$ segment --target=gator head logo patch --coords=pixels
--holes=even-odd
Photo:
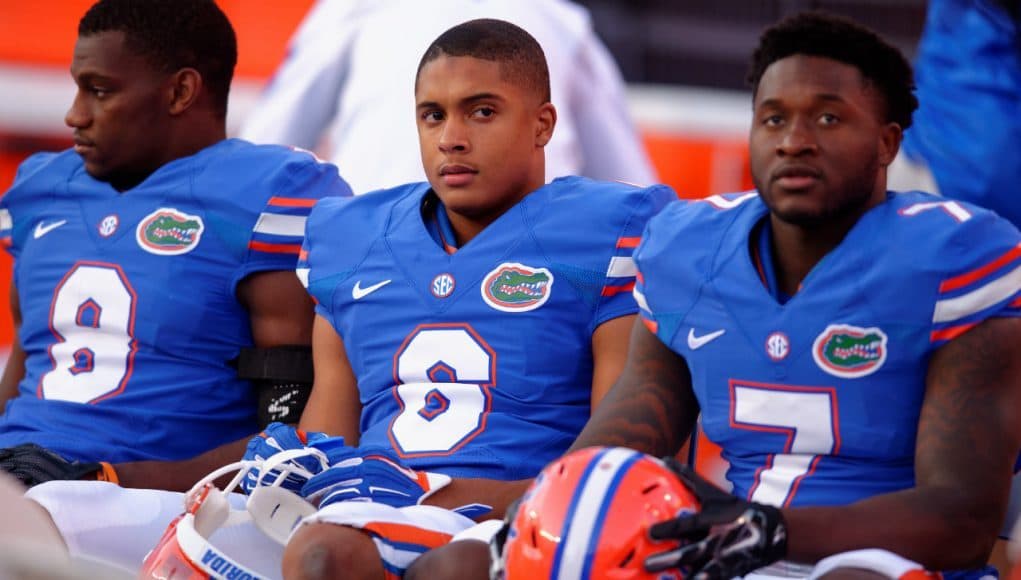
[[[554,279],[553,274],[547,268],[534,268],[518,263],[504,263],[487,274],[481,286],[482,297],[489,306],[505,312],[521,312],[533,310],[543,305],[549,298]]]
[[[177,255],[189,252],[197,246],[204,228],[204,224],[199,216],[188,215],[173,208],[160,208],[147,216],[140,222],[136,230],[136,239],[140,247],[150,253],[161,255]]]
[[[849,325],[831,324],[814,340],[812,353],[815,361],[826,373],[843,378],[855,378],[867,376],[880,368],[887,358],[887,335],[878,327],[863,328]]]

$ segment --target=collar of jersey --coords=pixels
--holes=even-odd
[[[771,227],[768,213],[758,228],[757,243],[753,245],[753,260],[761,280],[770,295],[780,304],[784,304],[790,300],[791,296],[784,293],[780,290],[776,277],[775,265],[772,259],[772,253],[770,249]]]
[[[424,195],[421,206],[421,215],[427,231],[436,243],[448,254],[453,254],[458,250],[457,241],[447,214],[441,200],[430,190]]]

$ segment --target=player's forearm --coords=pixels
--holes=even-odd
[[[595,410],[582,432],[571,447],[571,451],[593,446],[624,446],[656,456],[674,455],[687,439],[694,427],[699,408],[691,387],[691,377],[685,361],[670,350],[637,320],[632,332],[628,361],[623,373]]]
[[[15,341],[8,359],[7,364],[0,379],[0,413],[5,409],[7,401],[17,396],[19,383],[24,376],[25,368],[25,353],[21,348],[19,343]]]
[[[794,508],[782,510],[787,523],[789,540],[787,560],[811,563],[832,554],[855,549],[884,548],[921,563],[930,569],[941,570],[975,568],[985,563],[994,544],[1001,523],[996,499],[979,503],[961,501],[966,493],[954,486],[924,489],[918,488],[877,496],[847,506]]]
[[[428,498],[424,503],[450,509],[472,504],[485,504],[493,507],[491,511],[479,517],[479,521],[503,517],[509,505],[523,494],[533,480],[506,481],[483,479],[455,479],[449,484]]]
[[[246,437],[237,441],[223,445],[193,458],[176,462],[146,461],[114,464],[121,487],[134,488],[161,489],[173,491],[187,491],[200,479],[212,471],[227,464],[241,460],[244,454],[245,448],[250,438]]]

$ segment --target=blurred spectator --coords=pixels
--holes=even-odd
[[[912,182],[904,171],[891,171],[891,189],[935,189],[944,196],[968,201],[991,209],[1021,227],[1021,197],[1017,190],[1021,177],[1021,154],[1017,151],[1021,140],[1021,36],[1019,32],[1020,0],[931,0],[915,66],[917,91],[921,107],[915,112],[913,126],[905,133],[900,170],[911,169],[916,180]],[[917,176],[931,173],[931,182],[917,181]]]
[[[431,41],[441,32],[461,22],[482,17],[503,19],[524,27],[540,41],[549,63],[553,99],[559,115],[555,135],[547,147],[547,179],[571,174],[649,184],[657,180],[628,113],[623,81],[614,61],[593,30],[587,9],[563,0],[320,0],[312,9],[292,39],[287,58],[241,128],[240,137],[256,142],[287,144],[319,151],[340,167],[356,194],[425,179],[416,142],[414,81],[419,59]]]

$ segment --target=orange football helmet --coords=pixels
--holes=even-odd
[[[664,463],[652,457],[630,449],[595,447],[571,453],[546,466],[520,501],[515,513],[507,518],[510,524],[502,550],[495,546],[501,556],[494,566],[494,576],[510,578],[612,579],[681,578],[680,574],[646,572],[642,564],[647,555],[678,547],[678,540],[652,541],[648,531],[653,525],[699,509],[696,499]]]

